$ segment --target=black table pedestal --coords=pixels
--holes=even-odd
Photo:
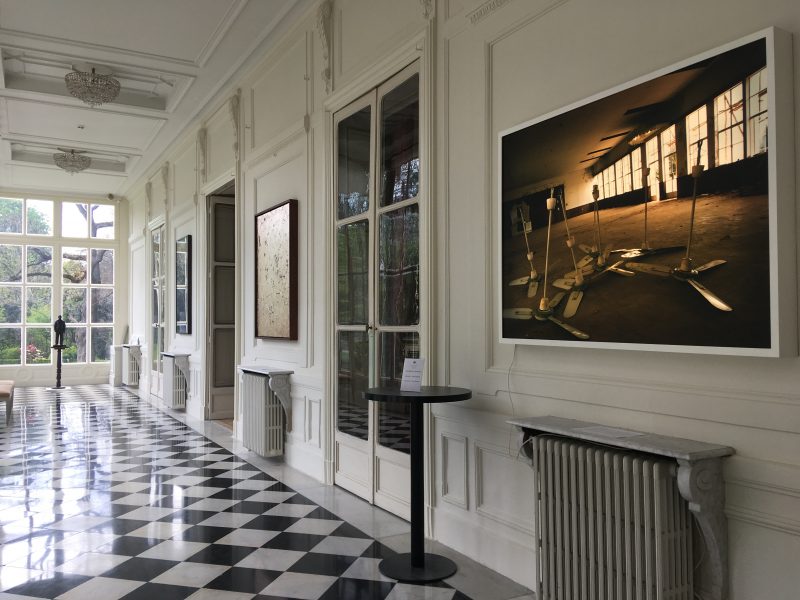
[[[440,555],[429,553],[423,553],[423,566],[413,566],[413,553],[404,553],[383,559],[379,566],[380,572],[387,577],[403,582],[411,582],[424,583],[438,581],[451,576],[457,571],[457,566],[452,560]]]
[[[459,388],[436,387],[424,387],[422,391],[417,393],[402,392],[383,388],[373,388],[364,392],[364,397],[371,400],[405,401],[409,403],[410,415],[410,496],[411,552],[397,555],[383,559],[379,565],[380,572],[387,577],[403,582],[413,582],[424,583],[442,580],[454,574],[457,570],[456,564],[448,558],[424,551],[424,424],[423,407],[425,403],[458,401],[468,399],[472,394],[467,390]]]

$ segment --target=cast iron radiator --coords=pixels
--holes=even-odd
[[[539,544],[537,600],[693,600],[692,521],[687,502],[681,497],[676,478],[677,466],[675,462],[644,454],[609,448],[579,441],[544,435],[532,438],[536,493],[535,529]]]

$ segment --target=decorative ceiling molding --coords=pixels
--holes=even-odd
[[[192,60],[177,59],[172,57],[145,52],[125,49],[87,42],[73,40],[40,34],[11,30],[0,27],[0,46],[10,48],[60,55],[65,57],[84,56],[109,56],[111,61],[102,60],[110,66],[136,66],[141,65],[143,61],[152,61],[162,65],[173,74],[180,75],[197,75],[198,65]],[[83,52],[75,52],[74,49],[79,49]]]
[[[325,87],[326,93],[330,93],[332,89],[331,43],[332,29],[332,0],[324,0],[320,5],[317,12],[317,20],[316,24],[321,43],[323,68],[321,72]]]
[[[234,23],[236,19],[244,8],[249,0],[240,0],[232,5],[227,12],[196,57],[194,63],[199,67],[204,67],[210,57]]]

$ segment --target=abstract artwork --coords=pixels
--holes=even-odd
[[[256,215],[255,240],[256,258],[255,337],[297,340],[297,200],[288,200]]]

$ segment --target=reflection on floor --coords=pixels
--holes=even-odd
[[[0,431],[0,598],[129,599],[258,600],[404,599],[481,600],[532,599],[527,590],[461,556],[455,557],[461,568],[449,581],[429,586],[398,584],[381,576],[376,566],[382,557],[408,546],[408,524],[335,488],[320,484],[280,464],[250,454],[231,439],[230,433],[215,423],[192,423],[201,433],[150,404],[125,390],[106,386],[79,386],[56,395],[41,388],[18,389],[13,426]]]
[[[410,422],[408,416],[401,414],[394,414],[379,410],[378,416],[379,422],[379,443],[384,446],[408,454],[410,451]],[[368,431],[369,415],[368,408],[352,405],[339,405],[337,424],[338,429],[342,432],[364,440],[368,439]]]

